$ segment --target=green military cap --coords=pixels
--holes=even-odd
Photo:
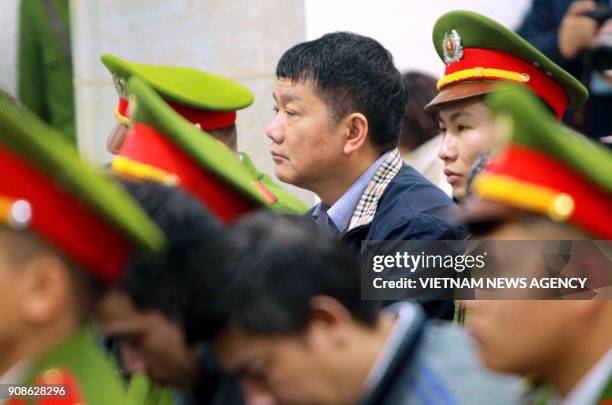
[[[104,282],[111,282],[116,280],[136,249],[144,249],[158,253],[164,248],[165,238],[159,229],[120,186],[79,159],[76,150],[63,139],[62,135],[45,124],[32,113],[15,105],[5,97],[0,97],[0,171],[5,174],[0,181],[0,223],[15,230],[29,229],[58,249]]]
[[[230,126],[235,122],[236,116],[235,112],[251,105],[254,99],[253,93],[245,87],[225,77],[188,67],[153,65],[127,61],[110,54],[101,55],[102,62],[108,69],[113,76],[120,96],[120,101],[116,111],[120,120],[127,118],[127,81],[134,76],[138,76],[154,89],[177,111],[194,124],[198,124],[203,130],[210,130]]]
[[[433,42],[436,51],[445,64],[445,73],[438,83],[439,95],[430,102],[429,107],[478,95],[490,93],[499,81],[519,83],[530,89],[545,101],[560,119],[567,107],[576,108],[583,104],[588,97],[588,91],[579,81],[510,29],[482,15],[469,11],[459,10],[444,14],[436,21],[433,31]]]
[[[132,128],[111,165],[115,171],[132,177],[143,178],[179,185],[193,194],[223,221],[229,222],[246,212],[271,205],[276,199],[249,171],[244,168],[231,150],[208,134],[204,133],[186,120],[166,103],[155,90],[139,77],[135,76],[129,80],[130,106],[130,114],[133,120]]]
[[[498,92],[490,96],[486,101],[494,113],[497,135],[501,137],[501,151],[474,181],[474,192],[485,200],[547,216],[555,221],[567,221],[595,236],[605,239],[612,239],[612,175],[612,153],[605,147],[570,129],[552,118],[545,108],[532,94],[520,88]]]

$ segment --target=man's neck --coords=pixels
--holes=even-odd
[[[343,167],[338,167],[337,171],[326,178],[327,179],[316,187],[310,189],[321,199],[322,203],[329,207],[331,206],[342,197],[359,178],[381,155],[374,151],[363,152],[363,154],[351,156]]]
[[[396,321],[396,317],[391,314],[382,312],[377,324],[373,329],[364,327],[361,329],[361,336],[354,345],[354,350],[350,367],[352,373],[345,373],[345,383],[341,389],[347,393],[351,393],[356,397],[351,400],[346,402],[357,402],[365,395],[366,385],[369,377],[377,362],[384,350],[392,331]]]
[[[556,388],[557,392],[564,398],[570,393],[589,372],[606,354],[610,348],[605,342],[581,342],[579,349],[565,356],[561,356],[552,364],[546,368],[551,371],[544,376],[549,383]]]
[[[71,336],[76,331],[76,327],[68,327],[68,325],[59,325],[51,330],[32,332],[16,340],[16,343],[7,348],[3,348],[0,358],[0,376],[5,374],[15,365],[21,361],[32,359],[43,353]]]

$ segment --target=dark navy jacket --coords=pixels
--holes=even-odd
[[[342,238],[356,252],[360,250],[361,240],[450,240],[463,239],[468,236],[466,229],[462,226],[457,225],[456,220],[457,207],[443,191],[434,185],[411,166],[404,165],[387,187],[378,202],[376,213],[372,222],[349,231]]]
[[[456,223],[457,207],[444,192],[433,184],[413,168],[405,164],[388,185],[378,202],[377,209],[372,222],[355,228],[347,232],[342,238],[357,255],[361,255],[361,240],[458,240],[465,239],[468,233],[465,227]],[[421,303],[430,318],[453,319],[453,302],[448,300],[442,301],[434,300]],[[312,209],[306,215],[312,215]]]

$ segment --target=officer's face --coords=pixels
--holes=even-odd
[[[119,341],[119,350],[124,369],[129,373],[144,372],[153,380],[161,384],[183,389],[190,389],[197,377],[198,370],[196,355],[186,343],[181,328],[169,320],[159,312],[154,310],[139,310],[134,306],[132,301],[125,293],[115,290],[107,294],[98,307],[97,318],[102,331],[106,335]]]
[[[489,110],[481,100],[481,98],[474,98],[449,104],[441,106],[439,113],[439,123],[440,131],[443,137],[437,156],[444,161],[444,172],[453,189],[453,196],[460,200],[465,197],[468,177],[472,166],[479,154],[487,150],[493,142],[493,124]]]
[[[481,358],[488,367],[498,371],[532,375],[545,378],[550,377],[549,373],[555,373],[565,366],[561,360],[570,356],[577,347],[584,347],[583,342],[589,331],[602,320],[612,326],[599,306],[606,301],[586,300],[548,300],[544,301],[530,300],[497,301],[493,300],[464,301],[470,315],[468,324],[476,341]],[[486,235],[482,235],[483,239],[502,240],[558,239],[580,239],[579,234],[563,229],[556,223],[553,228],[546,219],[537,222],[523,223],[512,221],[499,223],[497,227]],[[582,255],[575,251],[574,257],[564,269],[563,273],[571,277],[575,270],[593,266],[606,266],[609,262],[604,258],[605,265],[601,265],[590,251]],[[511,257],[511,265],[518,269],[526,269],[531,267],[533,272],[540,271],[545,275],[549,269],[544,261],[535,269],[533,259],[527,253]]]
[[[8,238],[8,230],[4,230],[0,224],[0,308],[4,308],[0,317],[0,375],[7,371],[12,365],[8,357],[11,353],[15,345],[19,338],[24,325],[19,316],[19,310],[15,310],[20,307],[20,305],[23,289],[23,278],[17,270],[7,250],[9,246],[6,242],[6,238]]]
[[[53,248],[24,231],[16,232],[0,224],[0,307],[2,311],[0,317],[0,376],[20,360],[31,357],[62,340],[73,333],[79,322],[81,313],[76,310],[78,304],[74,292],[74,284],[65,261],[59,257]]]
[[[476,341],[481,358],[488,367],[498,371],[522,374],[530,374],[540,377],[550,377],[547,373],[558,371],[563,359],[567,359],[584,338],[586,332],[591,326],[588,314],[590,306],[602,303],[597,301],[537,301],[517,300],[515,301],[469,301],[466,306],[470,312],[469,324]]]
[[[314,88],[310,81],[304,82],[293,82],[289,79],[281,78],[278,82],[276,90],[274,94],[276,115],[266,128],[267,135],[272,141],[270,149],[275,165],[275,174],[281,181],[314,191],[329,178],[330,174],[338,171],[338,161],[342,158],[344,145],[342,139],[337,133],[337,126],[330,117],[330,112],[325,102],[315,94]]]

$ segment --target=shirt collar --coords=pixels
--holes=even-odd
[[[20,383],[23,376],[28,366],[27,361],[23,360],[17,363],[10,368],[7,372],[0,376],[0,385],[10,384],[14,385]]]
[[[600,393],[604,388],[610,377],[612,372],[612,350],[611,348],[601,360],[593,367],[590,370],[580,381],[563,401],[559,401],[562,405],[579,404],[586,404],[595,403]]]
[[[417,333],[417,328],[421,327],[421,322],[424,316],[418,306],[405,302],[401,302],[390,306],[384,311],[396,315],[395,323],[380,355],[379,355],[366,380],[365,389],[366,397],[371,394],[380,383],[388,370],[403,341],[408,337]]]
[[[341,235],[345,233],[348,227],[356,207],[360,200],[366,188],[374,175],[392,151],[389,151],[380,156],[351,186],[330,208],[321,202],[316,206],[312,214],[313,219],[317,220],[321,216],[322,212],[326,212],[328,216],[340,233]]]

